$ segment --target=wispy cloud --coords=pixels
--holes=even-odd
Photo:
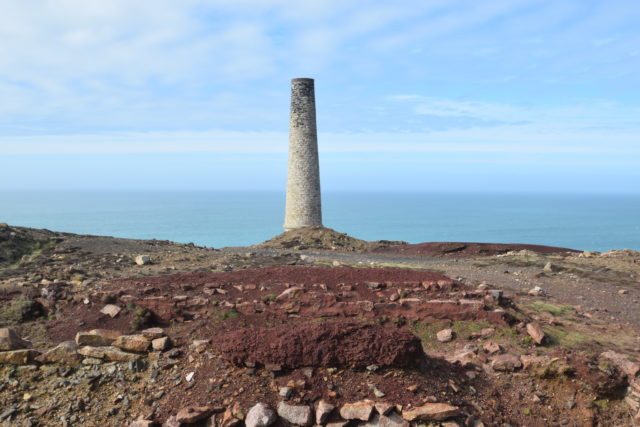
[[[0,153],[152,152],[181,151],[286,151],[287,79],[301,75],[319,77],[318,105],[323,151],[502,150],[509,152],[601,152],[605,147],[619,153],[632,153],[640,131],[638,99],[628,96],[628,88],[638,84],[640,3],[601,3],[596,9],[578,2],[540,2],[532,0],[441,0],[392,3],[372,0],[276,0],[267,2],[259,0],[155,0],[92,2],[73,0],[0,1]]]

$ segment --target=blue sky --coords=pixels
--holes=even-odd
[[[289,86],[292,77],[315,77],[323,189],[331,190],[603,192],[640,192],[640,1],[539,0],[305,1],[274,0],[164,1],[0,0],[0,189],[87,188],[132,189],[285,189]]]

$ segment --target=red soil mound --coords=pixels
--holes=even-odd
[[[407,331],[378,325],[345,321],[332,321],[327,323],[310,322],[299,324],[286,324],[271,328],[245,328],[225,334],[218,341],[219,348],[224,357],[234,363],[241,364],[248,362],[259,363],[264,365],[271,364],[292,368],[307,366],[365,366],[375,364],[381,366],[409,366],[425,358],[419,338]]]
[[[400,245],[378,248],[373,252],[388,253],[395,253],[413,255],[420,255],[433,257],[448,256],[482,256],[503,254],[512,251],[529,250],[541,254],[548,254],[564,252],[580,252],[572,249],[557,247],[526,244],[473,243],[465,242],[427,242],[425,243]]]

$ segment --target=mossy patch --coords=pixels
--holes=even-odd
[[[547,327],[543,327],[544,332],[548,337],[548,343],[550,346],[554,346],[575,347],[590,342],[591,340],[588,336],[578,332],[571,331],[558,327],[553,327],[549,326]]]
[[[277,298],[277,295],[275,294],[266,294],[262,299],[264,303],[275,302]]]
[[[552,304],[541,301],[535,301],[527,305],[537,312],[544,312],[552,315],[556,317],[561,317],[566,316],[574,312],[574,307],[567,305],[560,305]]]
[[[25,298],[18,298],[4,304],[0,308],[0,325],[8,326],[17,324],[36,319],[44,315],[45,311],[41,304],[33,299]]]
[[[545,379],[549,379],[567,377],[573,376],[575,369],[569,365],[564,360],[560,359],[556,359],[534,371],[534,374],[539,377]]]
[[[219,315],[220,320],[227,320],[236,318],[240,315],[239,314],[235,309],[229,309],[231,310],[226,310],[221,312]]]
[[[482,320],[477,320],[475,321],[454,321],[450,323],[448,322],[417,322],[412,325],[412,332],[421,339],[424,348],[429,349],[440,343],[437,340],[437,334],[440,330],[448,328],[452,329],[455,339],[468,339],[472,333],[479,332],[483,329],[492,327],[492,325],[486,321]]]
[[[135,306],[133,310],[133,317],[130,323],[131,329],[135,331],[140,330],[151,325],[153,317],[153,313],[147,309],[139,306]]]

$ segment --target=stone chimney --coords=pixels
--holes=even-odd
[[[289,144],[288,173],[284,229],[287,231],[304,227],[322,226],[321,203],[317,136],[315,102],[314,80],[309,78],[296,78],[292,80]]]

